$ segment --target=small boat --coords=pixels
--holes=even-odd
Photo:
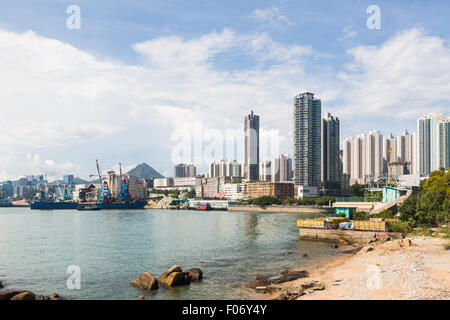
[[[86,211],[101,210],[102,208],[102,207],[101,203],[79,203],[77,207],[77,210]]]
[[[195,210],[205,211],[212,210],[212,209],[209,203],[204,205],[203,204],[195,205],[191,207],[190,208],[190,209]]]

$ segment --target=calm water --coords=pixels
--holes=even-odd
[[[254,280],[256,275],[276,273],[285,268],[302,268],[336,254],[336,250],[326,243],[299,241],[296,219],[307,216],[290,213],[247,213],[220,211],[203,212],[178,210],[96,211],[87,212],[67,210],[41,211],[24,208],[0,208],[0,278],[6,289],[27,289],[39,294],[58,293],[66,299],[135,299],[140,295],[155,299],[237,299],[250,297],[253,292],[236,284]],[[203,282],[172,289],[160,288],[155,294],[132,287],[129,282],[145,271],[157,276],[175,264],[180,264],[183,269],[198,267],[205,273]],[[81,270],[81,290],[70,290],[66,288],[67,273],[66,268],[70,265],[78,265]],[[305,252],[310,256],[306,258],[301,257]]]

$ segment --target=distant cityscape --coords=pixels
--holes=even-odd
[[[438,113],[425,114],[417,120],[417,131],[409,134],[406,128],[402,135],[395,137],[391,134],[384,136],[378,129],[343,139],[342,150],[340,146],[340,123],[339,118],[328,113],[322,118],[321,100],[316,98],[313,93],[306,92],[293,97],[293,158],[283,153],[271,159],[260,160],[260,117],[252,111],[244,118],[245,158],[243,164],[236,159],[230,160],[223,158],[209,164],[207,173],[199,174],[195,165],[182,163],[174,165],[174,177],[163,177],[152,168],[155,174],[145,176],[131,174],[125,175],[132,195],[137,199],[143,199],[148,197],[147,189],[168,190],[193,190],[197,199],[225,199],[234,200],[267,196],[286,198],[318,197],[322,195],[343,196],[350,195],[350,185],[357,184],[382,186],[404,184],[409,187],[419,185],[421,177],[425,177],[432,171],[442,169],[447,170],[450,166],[450,118]],[[69,198],[78,201],[94,201],[100,192],[99,181],[86,181],[69,174],[52,183],[54,192],[63,200]],[[36,196],[36,192],[49,185],[45,175],[32,175],[13,181],[2,182],[0,197],[21,199]],[[113,196],[120,192],[119,175],[109,170],[103,178],[107,180]]]
[[[313,93],[306,92],[293,97],[293,160],[284,154],[272,159],[259,160],[259,135],[260,117],[252,112],[244,118],[245,150],[245,161],[241,163],[235,159],[230,161],[225,158],[209,163],[207,175],[196,174],[196,169],[194,165],[179,164],[175,165],[173,178],[154,179],[154,189],[169,189],[195,188],[197,198],[213,198],[240,199],[270,196],[281,198],[290,198],[317,197],[321,195],[350,196],[350,186],[354,184],[373,185],[377,187],[391,185],[418,186],[421,178],[425,177],[432,171],[442,169],[447,170],[450,166],[450,118],[438,113],[425,114],[417,120],[417,132],[409,134],[406,128],[402,136],[394,137],[390,134],[385,137],[380,131],[375,130],[345,138],[341,150],[340,145],[340,122],[338,118],[328,113],[322,118],[320,99],[315,98]]]

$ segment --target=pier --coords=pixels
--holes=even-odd
[[[328,241],[338,243],[341,239],[351,244],[364,245],[381,239],[387,235],[388,236],[394,239],[401,239],[402,237],[401,233],[387,232],[365,231],[330,229],[299,228],[300,239],[307,240]]]

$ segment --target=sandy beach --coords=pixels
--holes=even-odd
[[[324,300],[334,299],[343,300],[361,300],[380,299],[395,300],[450,299],[450,251],[445,246],[449,244],[449,240],[429,237],[410,237],[403,240],[396,240],[384,242],[377,242],[364,247],[357,253],[343,255],[313,269],[306,270],[310,273],[308,277],[277,285],[277,290],[267,296],[277,299]]]

